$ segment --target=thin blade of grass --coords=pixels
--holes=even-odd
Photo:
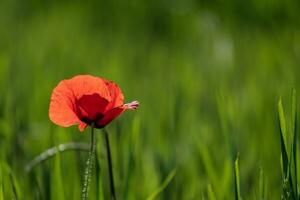
[[[139,117],[135,117],[134,122],[133,120],[132,130],[130,138],[130,144],[133,144],[128,146],[128,162],[126,172],[123,196],[123,199],[130,199],[130,194],[134,192],[131,192],[131,191],[133,187],[132,187],[134,180],[133,172],[137,170],[136,167],[137,163],[139,163],[140,153],[141,152],[140,147],[140,119]]]
[[[262,168],[260,168],[259,173],[259,198],[260,200],[264,200],[265,198],[265,186],[264,173]]]
[[[64,200],[65,199],[64,188],[63,179],[62,177],[60,157],[60,153],[59,153],[55,156],[54,163],[54,172],[52,184],[51,199],[55,200],[58,199]]]
[[[296,131],[296,125],[297,109],[297,102],[296,91],[293,87],[291,97],[292,97],[291,100],[291,119],[292,133],[295,133]]]
[[[239,161],[238,156],[235,162],[235,200],[241,200],[240,189],[240,180],[239,165]]]
[[[157,198],[160,193],[162,193],[172,180],[176,174],[176,170],[177,172],[176,168],[172,170],[162,184],[146,199],[149,200],[153,200]]]
[[[230,198],[228,191],[229,191],[233,188],[231,188],[232,184],[232,174],[233,172],[231,159],[229,158],[228,157],[223,165],[223,172],[221,177],[222,177],[219,182],[219,186],[218,187],[222,188],[220,189],[219,190],[220,194],[218,199],[226,199]]]
[[[33,172],[29,173],[29,179],[31,180],[30,184],[33,189],[32,192],[33,197],[34,195],[34,199],[39,199],[43,200],[45,199],[43,195],[44,193],[49,197],[51,196],[50,191],[49,193],[47,189],[46,192],[42,192],[40,181],[38,179],[38,171],[40,170],[35,170],[37,171],[31,171]]]
[[[0,164],[0,200],[4,200],[3,185],[3,173],[1,163]]]
[[[14,200],[18,200],[20,195],[18,194],[20,194],[19,189],[19,187],[11,171],[10,176],[11,189],[13,194]]]
[[[279,121],[280,129],[280,133],[281,151],[281,155],[282,161],[283,175],[285,180],[288,176],[289,172],[288,173],[289,167],[289,162],[287,150],[287,139],[286,124],[284,112],[282,104],[282,102],[281,97],[278,104],[278,107]]]
[[[297,190],[296,186],[295,185],[295,179],[294,181],[292,180],[296,178],[293,175],[294,172],[292,168],[294,158],[293,153],[294,155],[294,147],[296,140],[294,141],[296,135],[292,135],[294,134],[293,132],[294,128],[293,127],[290,129],[292,133],[290,134],[292,141],[292,146],[290,149],[290,157],[288,154],[288,149],[287,132],[285,116],[281,98],[280,99],[278,105],[278,110],[280,126],[280,130],[281,152],[281,162],[283,173],[283,198],[285,198],[290,199],[288,198],[296,199],[297,196],[295,190]],[[292,123],[295,123],[296,109],[295,111],[296,103],[295,94],[296,93],[292,92],[292,106],[291,119]]]
[[[211,155],[209,153],[208,148],[204,145],[203,144],[198,146],[199,152],[204,166],[205,172],[206,172],[208,176],[211,181],[211,184],[215,186],[219,184],[219,174],[216,172],[218,172],[215,167],[213,162],[212,159]],[[219,188],[215,190],[217,194],[221,192],[218,191],[222,188]]]
[[[100,147],[99,144],[96,148],[96,153],[95,160],[96,168],[95,172],[96,176],[96,199],[99,200],[104,200],[104,193],[102,181],[102,177],[103,177],[101,172],[100,157]]]
[[[212,184],[208,184],[207,188],[207,192],[209,200],[216,200],[216,197],[211,185]]]
[[[231,160],[231,162],[232,164],[234,160],[234,156],[236,155],[236,149],[230,133],[231,131],[230,127],[230,123],[228,115],[228,111],[224,108],[227,108],[227,103],[225,98],[223,92],[219,91],[221,92],[217,93],[218,112],[221,128],[225,144],[226,144],[226,150],[227,150]]]
[[[293,147],[292,145],[293,151],[293,161],[294,167],[293,165],[294,173],[294,189],[295,195],[298,199],[298,189],[297,172],[297,107],[296,90],[294,89],[292,89],[292,106],[291,117],[292,125],[293,143]]]

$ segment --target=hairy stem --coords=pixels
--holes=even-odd
[[[92,124],[91,129],[91,139],[90,150],[87,162],[86,164],[85,173],[83,186],[81,194],[81,198],[82,200],[86,200],[88,199],[89,187],[90,181],[92,174],[92,169],[94,164],[95,156],[95,149],[96,145],[94,141],[94,127]]]

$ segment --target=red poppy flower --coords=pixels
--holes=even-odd
[[[111,81],[89,75],[79,75],[70,79],[61,81],[53,90],[49,109],[49,116],[52,122],[63,127],[67,127],[78,124],[79,130],[82,132],[87,126],[92,124],[97,128],[102,128],[108,124],[126,110],[136,110],[140,104],[136,101],[124,105],[124,97],[122,92],[118,85]]]

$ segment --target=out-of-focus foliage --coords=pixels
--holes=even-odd
[[[89,140],[89,131],[80,134],[76,127],[66,129],[53,125],[48,118],[48,108],[51,92],[59,81],[77,74],[91,74],[114,80],[122,87],[127,101],[138,99],[142,104],[137,112],[126,113],[108,126],[112,148],[117,194],[122,199],[144,199],[158,190],[173,169],[177,168],[175,177],[158,197],[162,199],[197,199],[202,198],[231,199],[235,196],[234,161],[239,151],[240,194],[244,199],[252,199],[261,195],[260,191],[262,187],[267,199],[279,199],[282,189],[280,159],[280,138],[277,114],[277,104],[279,96],[288,99],[291,87],[299,88],[300,60],[300,27],[299,2],[295,0],[280,1],[254,0],[248,1],[230,0],[226,1],[166,0],[141,1],[137,0],[124,1],[120,0],[78,1],[1,0],[0,5],[0,196],[4,193],[4,200],[16,194],[25,199],[74,199],[79,198],[87,152],[66,152],[41,164],[30,173],[24,171],[25,165],[38,154],[49,147],[65,142]],[[95,182],[101,183],[105,198],[109,196],[108,172],[105,158],[99,158],[100,173],[92,180],[91,199],[99,190]],[[97,131],[99,154],[105,150],[101,131]],[[265,187],[261,186],[260,169],[263,169]]]

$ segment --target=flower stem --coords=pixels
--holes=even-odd
[[[90,181],[92,174],[92,170],[94,162],[95,156],[95,149],[96,145],[94,141],[94,125],[92,125],[91,128],[91,139],[90,150],[87,162],[86,163],[85,173],[83,187],[81,194],[81,198],[82,200],[86,200],[88,199],[89,187]]]
[[[108,133],[104,127],[103,131],[104,130],[105,139],[106,143],[107,154],[108,162],[109,173],[110,183],[110,187],[112,199],[114,200],[118,199],[116,197],[114,184],[113,175],[113,169],[112,165],[111,152],[110,148],[109,139]]]

